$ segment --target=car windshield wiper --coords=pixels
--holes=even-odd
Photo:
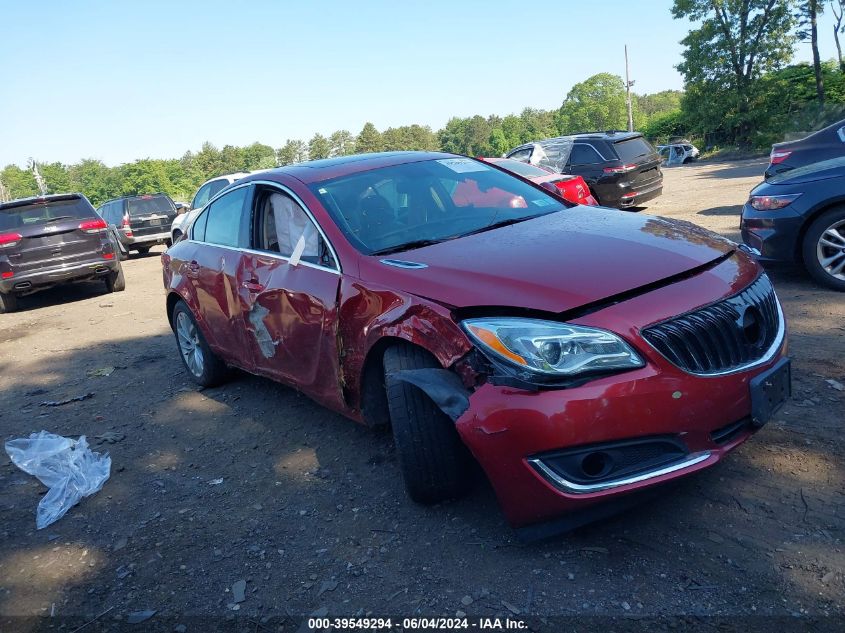
[[[60,216],[53,218],[48,219],[43,221],[43,223],[48,223],[62,220],[71,219],[75,216],[71,216],[67,215],[69,216]]]
[[[511,225],[539,217],[544,214],[539,215],[507,219],[491,223],[480,228],[461,235],[464,236],[473,235],[498,228]]]
[[[385,248],[370,252],[370,255],[383,255],[430,245],[439,243],[451,238],[444,238],[442,239],[424,239],[416,240]]]

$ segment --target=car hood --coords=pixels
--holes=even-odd
[[[722,258],[735,249],[736,244],[690,223],[593,207],[576,207],[527,221],[425,247],[378,257],[365,257],[360,265],[363,278],[458,308],[476,306],[511,306],[553,312],[561,312],[657,283]],[[404,268],[398,262],[421,265],[426,267]]]

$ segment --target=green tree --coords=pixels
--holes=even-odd
[[[625,87],[621,77],[608,73],[599,73],[576,85],[569,91],[558,113],[558,128],[561,134],[568,134],[587,131],[618,129],[627,129],[627,111]]]
[[[383,150],[383,141],[379,132],[371,122],[366,122],[361,131],[358,135],[355,142],[356,152],[360,153],[379,152]]]
[[[317,132],[308,143],[308,155],[310,160],[328,158],[331,152],[331,148],[328,139]]]
[[[240,151],[241,170],[246,171],[250,171],[262,169],[268,169],[276,166],[276,157],[274,149],[269,146],[256,142],[251,145],[243,148]]]
[[[351,133],[347,130],[337,130],[329,136],[330,156],[343,156],[353,154],[355,151],[355,140]]]
[[[686,93],[681,105],[690,118],[696,118],[702,127],[721,130],[726,140],[747,146],[751,143],[752,117],[750,106],[756,82],[763,73],[782,67],[791,59],[794,36],[792,32],[794,20],[787,0],[675,0],[672,10],[673,17],[701,23],[699,27],[693,30],[680,42],[684,45],[683,60],[677,67],[686,80]],[[696,104],[692,100],[692,94],[706,102]]]
[[[294,164],[308,160],[308,150],[306,145],[302,140],[288,139],[283,147],[277,150],[276,157],[277,164],[282,165]]]
[[[38,167],[47,188],[48,194],[63,193],[68,193],[71,189],[71,183],[67,166],[59,162],[47,163],[42,163],[38,162]]]
[[[16,165],[8,165],[0,173],[0,179],[4,184],[11,199],[33,196],[38,195],[38,190],[34,176],[30,171],[22,169]]]
[[[822,13],[824,8],[823,0],[800,0],[794,15],[797,25],[796,37],[802,41],[810,43],[812,52],[815,83],[819,109],[823,110],[825,97],[823,77],[818,42],[818,30],[817,21],[818,15]]]
[[[657,93],[641,95],[634,95],[639,110],[646,120],[656,115],[660,115],[680,110],[681,99],[684,93],[679,90],[666,90]]]

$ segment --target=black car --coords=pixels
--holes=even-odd
[[[652,145],[640,133],[607,131],[564,136],[522,145],[507,153],[505,157],[547,167],[559,173],[579,175],[583,178],[601,206],[623,208],[638,206],[662,194],[663,178],[660,167],[661,159]]]
[[[105,223],[83,194],[61,194],[16,200],[0,204],[0,313],[16,311],[18,297],[62,283],[102,278],[107,292],[123,291],[125,287],[124,276]]]
[[[117,239],[123,252],[136,251],[142,254],[148,253],[151,247],[157,244],[171,245],[170,227],[177,214],[176,206],[169,196],[160,193],[118,198],[105,203],[96,210],[106,222]]]
[[[762,262],[800,262],[817,281],[833,289],[845,291],[845,155],[790,170],[773,176],[753,189],[742,211],[741,227],[743,242],[754,251]]]
[[[770,156],[770,163],[765,172],[765,176],[767,179],[779,173],[792,169],[817,162],[835,158],[845,156],[845,119],[798,140],[774,144]]]

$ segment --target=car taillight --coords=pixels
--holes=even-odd
[[[770,163],[774,165],[775,164],[779,164],[783,162],[791,155],[792,151],[780,150],[773,150],[770,155]]]
[[[627,164],[622,166],[614,167],[607,167],[603,169],[604,173],[611,174],[616,174],[625,173],[637,168],[637,165],[633,164]]]
[[[108,260],[112,260],[115,258],[115,254],[113,253],[103,253],[102,258]]]
[[[124,216],[121,224],[121,228],[127,237],[132,237],[133,235],[130,224],[129,216]]]
[[[22,235],[17,233],[2,233],[0,236],[0,248],[12,247],[18,244],[22,239]]]
[[[0,274],[0,278],[5,279],[9,279],[13,277],[14,276],[14,272],[9,271],[5,271],[1,273]]]
[[[78,226],[78,229],[90,234],[97,233],[107,229],[107,225],[103,219],[99,219],[81,222]]]
[[[769,196],[751,196],[749,200],[749,205],[756,210],[760,211],[769,210],[777,210],[786,207],[802,194],[798,194]]]

